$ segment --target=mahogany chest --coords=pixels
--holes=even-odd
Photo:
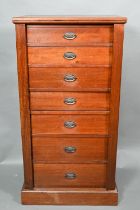
[[[72,205],[117,205],[118,199],[118,194],[115,183],[116,158],[118,129],[120,90],[124,24],[126,21],[126,17],[95,16],[69,17],[41,16],[30,17],[27,16],[23,17],[16,17],[12,19],[16,26],[16,33],[17,55],[21,123],[21,127],[24,167],[24,184],[21,194],[22,204],[49,204]]]

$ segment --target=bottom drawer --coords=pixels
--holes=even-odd
[[[34,164],[34,184],[36,188],[59,187],[105,187],[106,183],[106,164]]]

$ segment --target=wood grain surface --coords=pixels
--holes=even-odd
[[[78,115],[74,113],[70,115],[70,114],[65,115],[65,113],[61,114],[57,113],[59,114],[53,115],[43,115],[45,114],[36,115],[32,114],[31,118],[32,122],[32,133],[37,135],[38,134],[98,134],[105,135],[109,134],[109,116],[108,114],[98,115],[94,114],[96,115],[87,114],[89,115]],[[72,128],[66,128],[64,125],[65,121],[66,123],[68,121],[72,121],[76,123],[76,127]]]
[[[49,68],[29,68],[29,80],[30,90],[37,91],[101,91],[109,91],[109,90],[111,86],[111,68],[105,68],[101,67],[95,68],[87,68],[89,67],[83,68],[63,68],[65,67],[60,68],[56,68],[52,67],[53,68],[47,67]],[[73,75],[77,79],[73,82],[66,82],[64,79],[66,75]]]
[[[86,26],[88,27],[82,26],[64,26],[66,27],[59,26],[55,27],[57,26],[37,25],[29,25],[27,28],[27,38],[28,46],[63,46],[79,45],[79,46],[83,45],[87,46],[88,45],[104,45],[108,46],[112,44],[113,38],[113,27],[111,26],[102,26],[98,25],[94,26]],[[69,40],[64,38],[65,33],[68,33],[66,32],[71,32],[75,34],[77,36],[73,39]]]
[[[30,112],[29,96],[28,81],[28,72],[27,61],[26,42],[26,28],[25,24],[19,24],[21,25],[16,25],[16,40],[17,56],[18,76],[19,93],[20,105],[20,112],[21,126],[22,146],[23,155],[24,173],[24,184],[25,188],[29,189],[33,189],[33,180],[32,161],[32,155],[31,136],[31,131]]]
[[[109,110],[110,105],[109,104],[110,98],[110,94],[108,93],[91,93],[85,92],[87,93],[67,92],[30,92],[30,104],[31,110]],[[71,99],[74,104],[69,104],[69,101],[67,101]]]
[[[29,16],[13,17],[13,23],[19,24],[18,23],[36,24],[56,24],[54,25],[68,24],[72,25],[77,24],[97,24],[97,23],[102,24],[113,24],[118,23],[122,24],[126,23],[127,19],[126,17],[117,16],[113,16],[107,15],[108,16],[102,15],[98,16],[96,15],[86,16],[88,15],[82,16],[77,15],[75,16],[71,16],[66,15],[62,16],[55,16],[53,15],[47,16],[43,15],[45,16]]]
[[[69,138],[53,137],[51,138],[43,136],[44,137],[33,136],[32,140],[33,150],[33,159],[35,163],[41,163],[39,162],[46,163],[83,163],[88,162],[86,163],[102,162],[106,162],[107,160],[107,156],[108,138],[87,138],[81,137],[83,138],[79,138],[67,137]],[[73,147],[75,148],[75,152],[70,153],[66,152],[68,147]]]
[[[52,66],[50,67],[59,66],[67,67],[76,66],[74,67],[86,65],[88,66],[97,65],[103,65],[107,66],[111,64],[112,60],[112,47],[28,47],[28,64],[33,67],[35,66],[37,67],[38,65]],[[68,60],[64,58],[64,53],[66,53],[67,52],[71,52],[75,54],[76,56],[76,58],[72,60]]]
[[[56,187],[101,187],[105,187],[106,181],[106,164],[34,164],[34,181],[35,187],[39,188]],[[65,177],[66,173],[75,173],[76,176],[77,177],[73,179],[69,179]]]

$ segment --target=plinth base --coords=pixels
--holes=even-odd
[[[118,193],[117,189],[113,190],[107,190],[104,188],[99,188],[101,189],[95,188],[56,188],[38,189],[28,190],[23,188],[21,192],[21,200],[22,204],[31,205],[117,205],[118,203]]]

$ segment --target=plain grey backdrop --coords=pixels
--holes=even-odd
[[[65,0],[0,0],[0,210],[33,209],[44,210],[42,209],[59,210],[68,209],[70,210],[74,208],[78,210],[83,209],[89,210],[93,209],[117,209],[134,210],[139,208],[140,192],[140,1],[138,0]],[[23,181],[22,161],[20,129],[18,92],[17,81],[16,53],[15,42],[15,31],[14,26],[11,21],[13,16],[32,15],[110,15],[114,14],[128,17],[128,22],[125,26],[124,54],[123,59],[122,84],[121,95],[120,117],[119,132],[118,154],[117,163],[117,182],[119,191],[120,199],[118,207],[105,207],[83,206],[72,207],[70,206],[22,206],[20,203],[20,191]]]

